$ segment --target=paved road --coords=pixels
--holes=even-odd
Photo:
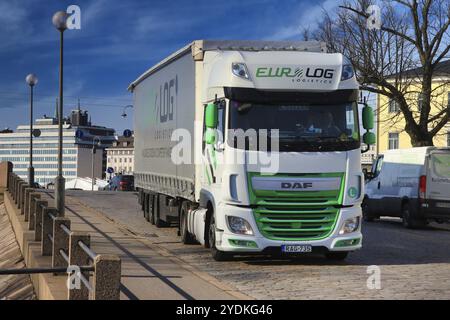
[[[207,250],[198,245],[181,245],[174,228],[157,229],[144,220],[137,202],[137,195],[132,193],[84,192],[70,191],[69,196],[102,213],[141,237],[181,258],[186,264],[210,275],[227,285],[257,299],[450,299],[450,227],[446,225],[434,225],[424,230],[404,230],[399,219],[386,219],[382,221],[363,225],[364,242],[362,250],[351,254],[345,262],[331,263],[320,257],[308,257],[286,260],[275,260],[261,257],[241,258],[231,262],[217,262],[212,259]],[[367,268],[372,265],[379,266],[381,273],[381,289],[368,289],[367,284],[368,275]]]

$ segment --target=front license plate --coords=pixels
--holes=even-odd
[[[282,245],[281,248],[282,252],[287,253],[308,253],[312,252],[312,246],[310,245]]]

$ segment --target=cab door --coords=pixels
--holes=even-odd
[[[203,148],[202,153],[204,170],[202,170],[202,183],[212,189],[220,188],[222,182],[223,166],[224,146],[225,124],[226,117],[225,116],[225,103],[217,103],[217,120],[214,128],[208,128],[205,124],[203,131]],[[214,130],[215,138],[213,143],[209,143],[205,140],[208,140],[208,130],[210,135]]]

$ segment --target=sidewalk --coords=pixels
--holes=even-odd
[[[22,255],[10,222],[3,203],[3,195],[0,193],[0,269],[20,269],[25,267]],[[30,300],[35,299],[35,295],[29,275],[0,275],[0,300]]]

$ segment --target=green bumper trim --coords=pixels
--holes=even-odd
[[[334,247],[337,248],[346,247],[355,246],[359,244],[361,240],[360,238],[354,238],[356,239],[351,239],[341,240],[337,241]]]
[[[259,248],[258,247],[256,243],[257,242],[246,240],[241,240],[229,239],[230,246],[231,245],[237,247],[255,248]]]

